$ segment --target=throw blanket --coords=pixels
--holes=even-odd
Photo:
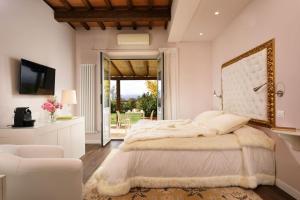
[[[217,134],[217,130],[205,127],[204,125],[199,125],[195,124],[190,120],[168,120],[153,122],[148,122],[144,120],[143,121],[132,127],[129,131],[127,135],[124,139],[124,142],[128,144],[133,142],[149,140],[167,138],[188,138],[202,136],[214,136]]]
[[[184,134],[184,130],[189,127],[185,124],[183,129],[179,128],[179,131],[169,131],[163,132],[163,128],[151,130],[149,135],[149,130],[143,133],[138,133],[129,135],[127,140],[119,147],[124,151],[147,150],[208,150],[241,149],[244,147],[258,147],[266,149],[273,150],[274,148],[274,141],[270,138],[263,132],[257,129],[247,126],[245,126],[237,130],[233,134],[219,135],[215,135],[212,137],[208,137],[198,136],[204,131],[199,129],[193,129]]]
[[[232,134],[228,134],[226,135],[217,135],[213,137],[198,137],[176,138],[165,138],[152,140],[142,141],[138,141],[130,143],[125,143],[125,142],[120,145],[121,150],[125,151],[148,150],[213,150],[236,149],[240,149],[241,147],[236,137],[236,135]]]

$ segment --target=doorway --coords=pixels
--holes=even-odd
[[[129,129],[141,120],[155,120],[164,118],[163,107],[163,58],[163,53],[153,59],[128,59],[124,58],[120,59],[111,59],[103,53],[101,53],[101,88],[102,126],[101,143],[104,147],[111,139],[124,139]]]

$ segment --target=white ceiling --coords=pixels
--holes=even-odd
[[[191,17],[188,22],[182,19],[175,21],[178,23],[172,23],[172,25],[184,27],[185,31],[180,35],[177,36],[177,40],[168,42],[193,41],[210,41],[216,38],[216,36],[220,34],[247,5],[251,0],[198,0],[197,9],[193,9],[193,10],[189,8]],[[174,21],[176,20],[176,16],[181,14],[176,12],[172,14],[172,19],[174,16]],[[221,15],[215,16],[214,14],[215,11],[219,11]],[[171,34],[177,34],[173,32],[170,32],[169,39]],[[200,32],[204,34],[200,37]],[[172,31],[172,27],[175,30],[172,26],[169,31]],[[187,3],[186,7],[190,7]],[[175,0],[178,1],[184,1],[182,0]]]
[[[168,37],[168,42],[180,42],[182,39],[186,29],[187,29],[189,24],[193,17],[193,15],[196,11],[199,4],[201,0],[174,0],[172,5],[172,9],[171,13],[172,17],[168,27],[169,36]]]

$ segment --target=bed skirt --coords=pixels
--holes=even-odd
[[[129,170],[125,168],[112,168],[111,163],[115,161],[116,157],[115,156],[121,151],[117,150],[113,150],[105,160],[101,166],[95,172],[90,180],[87,184],[89,188],[96,187],[101,195],[102,194],[112,196],[118,196],[123,195],[129,192],[131,188],[137,187],[154,188],[162,188],[179,187],[183,188],[204,187],[217,187],[238,186],[246,188],[255,188],[259,185],[273,185],[275,182],[275,173],[273,174],[253,173],[249,173],[252,175],[247,175],[243,176],[239,175],[223,175],[219,176],[199,177],[165,177],[135,176],[127,177],[127,173]],[[107,181],[111,175],[116,177],[113,179],[118,181],[111,183]],[[119,177],[118,173],[125,174],[123,178]],[[111,171],[107,170],[111,168]]]

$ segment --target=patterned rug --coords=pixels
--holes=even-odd
[[[122,196],[116,197],[112,197],[104,196],[99,194],[96,188],[94,188],[85,194],[84,195],[84,200],[262,200],[256,193],[251,190],[248,190],[237,187],[229,187],[227,188],[177,188],[156,189],[142,188],[134,188],[127,194]]]

